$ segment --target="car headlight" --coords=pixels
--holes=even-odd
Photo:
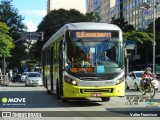
[[[75,81],[74,79],[67,76],[65,76],[64,79],[67,83],[74,85],[77,85],[76,79]]]
[[[116,85],[117,85],[123,82],[125,78],[124,77],[124,76],[116,80]]]

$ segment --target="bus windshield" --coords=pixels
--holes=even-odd
[[[118,38],[97,37],[79,38],[75,38],[69,37],[71,38],[67,39],[66,54],[65,64],[66,70],[69,72],[76,73],[80,73],[103,74],[119,72],[123,69],[123,51],[122,42],[120,42]]]

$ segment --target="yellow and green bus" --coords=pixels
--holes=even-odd
[[[91,98],[89,97],[101,98],[102,101],[109,101],[111,97],[122,97],[125,95],[124,60],[124,50],[122,38],[122,33],[121,29],[117,26],[112,24],[105,23],[85,22],[79,23],[72,23],[66,24],[49,39],[44,45],[42,49],[42,69],[43,81],[48,93],[52,93],[57,95],[59,100],[65,102],[71,99],[82,98]],[[104,51],[110,59],[104,60]]]

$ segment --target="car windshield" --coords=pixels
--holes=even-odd
[[[31,73],[27,76],[30,77],[40,77],[42,76],[38,73]]]
[[[83,74],[87,73],[102,74],[120,72],[123,68],[123,53],[122,44],[119,40],[118,38],[111,39],[101,38],[85,38],[81,39],[69,39],[67,43],[65,63],[65,65],[67,69],[67,71],[74,73],[83,73]]]
[[[27,75],[29,73],[24,73],[21,75]]]
[[[143,73],[143,72],[139,73],[135,73],[137,77],[142,77]]]

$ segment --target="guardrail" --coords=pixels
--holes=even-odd
[[[9,84],[9,80],[8,75],[0,75],[0,85],[8,85]]]

